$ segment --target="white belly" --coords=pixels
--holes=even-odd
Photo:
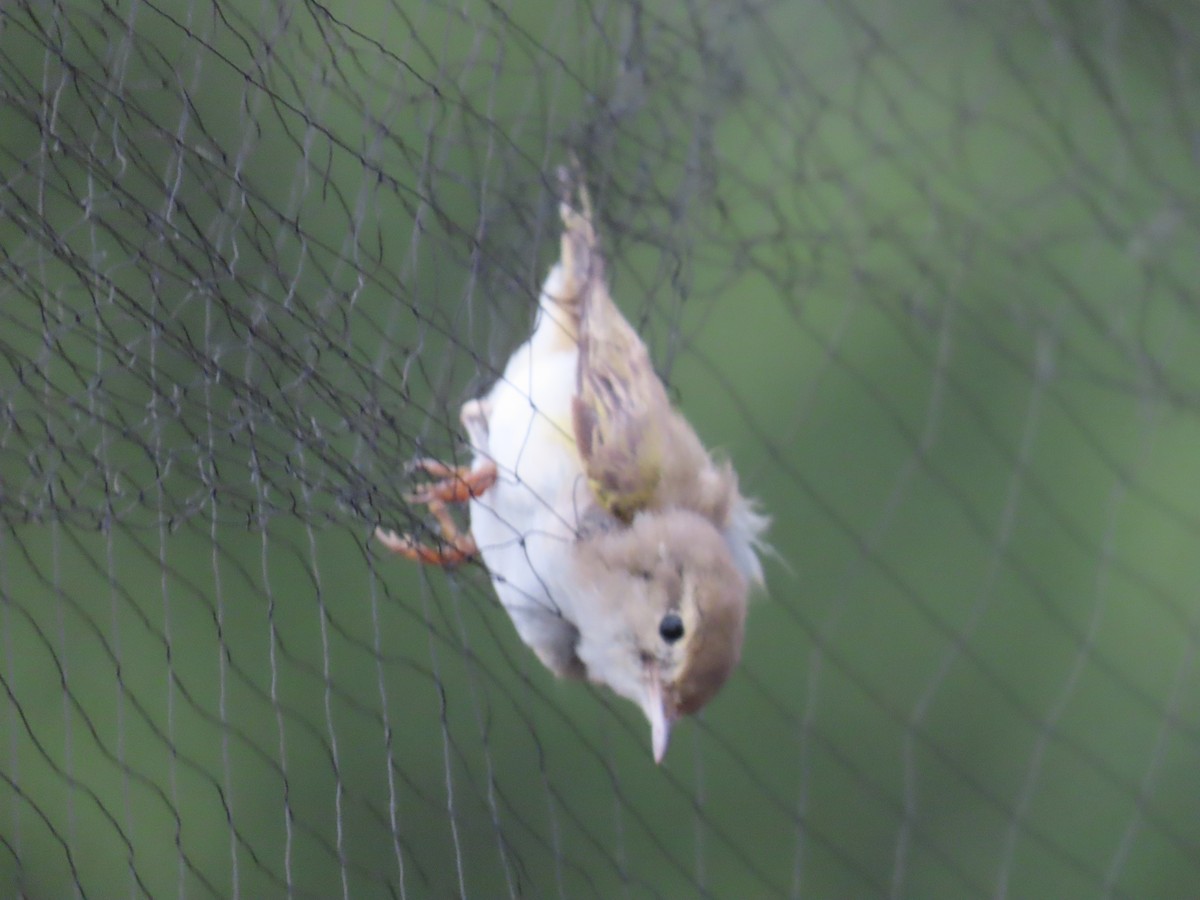
[[[514,353],[502,378],[482,401],[487,412],[487,428],[471,430],[476,461],[491,460],[499,470],[495,484],[470,504],[471,530],[499,597],[523,639],[551,669],[563,675],[572,670],[577,620],[572,599],[570,569],[579,511],[586,500],[587,485],[575,445],[571,421],[571,402],[575,391],[577,352],[574,347],[532,354],[529,349],[536,336]]]

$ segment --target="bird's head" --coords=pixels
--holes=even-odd
[[[685,510],[643,511],[627,526],[588,537],[580,546],[581,574],[596,588],[602,601],[597,612],[605,621],[598,627],[582,629],[587,638],[578,649],[591,677],[640,705],[651,726],[654,759],[660,763],[667,749],[672,726],[682,716],[697,712],[717,693],[739,661],[743,637],[748,588],[720,532],[705,518]]]

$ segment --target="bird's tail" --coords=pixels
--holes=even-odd
[[[599,248],[593,217],[593,208],[579,161],[573,158],[571,164],[558,167],[560,195],[560,213],[563,223],[563,232],[561,242],[561,264],[564,276],[563,305],[580,306],[592,285],[603,284],[605,279],[604,260]]]
[[[598,287],[604,291],[605,275],[604,260],[599,248],[590,199],[579,163],[573,159],[571,165],[559,166],[560,210],[563,226],[559,262],[552,268],[543,286],[540,301],[545,319],[549,319],[562,337],[576,343],[579,339],[581,320],[588,295]]]

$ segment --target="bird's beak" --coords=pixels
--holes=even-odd
[[[651,727],[652,754],[656,764],[661,764],[667,750],[674,717],[668,714],[658,672],[653,666],[648,671],[647,689],[643,704],[643,709]]]

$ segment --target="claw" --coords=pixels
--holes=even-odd
[[[435,501],[446,503],[464,503],[485,493],[496,482],[497,470],[495,463],[485,462],[477,468],[455,467],[430,459],[420,459],[413,463],[414,468],[418,468],[438,479],[404,496],[408,502],[431,505]]]
[[[405,472],[409,474],[419,472],[427,474],[439,479],[446,479],[456,474],[468,471],[467,467],[451,465],[431,457],[419,457],[412,460],[405,465]]]
[[[464,503],[485,493],[496,482],[497,472],[495,464],[487,462],[474,469],[452,466],[430,458],[420,458],[411,463],[411,470],[420,470],[438,479],[404,496],[407,502],[425,504],[437,523],[443,544],[438,546],[424,545],[409,533],[400,534],[377,526],[374,536],[384,547],[408,559],[421,563],[446,567],[456,566],[478,555],[478,547],[470,534],[460,531],[449,512],[448,503]]]
[[[478,549],[472,537],[468,534],[459,534],[457,541],[443,546],[431,546],[422,544],[408,533],[400,534],[378,526],[373,536],[387,549],[399,555],[416,562],[443,567],[454,567],[470,560],[477,555]]]

